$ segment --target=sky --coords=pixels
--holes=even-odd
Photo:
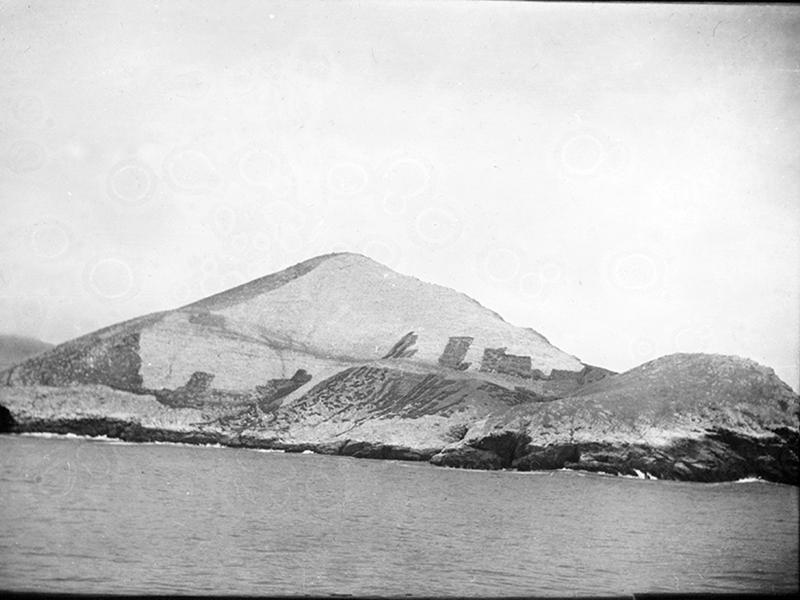
[[[530,327],[584,362],[622,371],[674,351],[742,355],[770,367],[797,391],[800,386],[800,12],[798,6],[424,1],[374,2],[162,1],[5,1],[0,6],[0,331],[59,343],[119,321],[182,305],[327,252],[362,252],[401,273],[463,291],[516,325]]]

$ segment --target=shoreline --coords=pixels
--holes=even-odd
[[[702,470],[687,470],[684,456],[664,456],[663,449],[647,448],[614,448],[607,444],[576,443],[569,446],[542,449],[549,460],[540,462],[530,458],[536,454],[531,452],[508,464],[500,465],[495,461],[487,461],[485,456],[494,452],[469,446],[418,449],[350,439],[335,442],[293,443],[274,438],[259,438],[231,433],[162,429],[144,426],[134,422],[93,417],[87,419],[29,420],[23,424],[18,423],[1,434],[36,437],[63,437],[100,441],[106,443],[180,445],[253,450],[266,453],[307,454],[425,463],[433,466],[482,471],[539,472],[565,471],[648,481],[676,481],[696,483],[736,483],[759,482],[800,487],[797,481],[785,476],[778,478],[762,477],[760,473],[731,469],[727,464],[704,465]],[[617,450],[616,462],[600,463],[591,459],[598,448],[606,451]],[[552,460],[554,453],[561,456],[560,460]],[[693,442],[702,448],[704,440]],[[713,444],[714,440],[708,439],[704,443]],[[458,460],[442,460],[450,456]]]
[[[130,446],[145,445],[232,450],[242,450],[268,454],[323,456],[342,456],[350,458],[359,458],[353,456],[325,454],[307,450],[301,452],[278,449],[258,448],[217,444],[201,444],[181,442],[152,441],[148,442],[128,441],[103,435],[95,436],[71,433],[35,432],[0,432],[0,438],[4,436],[40,439],[91,441],[111,445],[121,445]],[[791,484],[774,482],[758,477],[747,477],[735,480],[713,482],[661,479],[654,477],[641,477],[637,475],[618,474],[569,468],[529,471],[510,468],[497,470],[487,469],[471,469],[452,467],[439,467],[467,473],[490,473],[503,472],[528,476],[544,476],[556,473],[594,476],[619,479],[676,483],[709,485],[730,484],[748,484],[752,483],[793,487],[798,487]],[[438,467],[428,461],[423,461],[396,459],[381,459],[402,463],[411,463],[415,465],[427,464],[433,467]]]

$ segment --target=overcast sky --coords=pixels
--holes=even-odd
[[[58,343],[115,322],[178,306],[324,253],[346,250],[367,254],[400,272],[463,291],[516,325],[532,327],[583,361],[622,371],[658,356],[680,351],[734,354],[760,361],[798,390],[800,315],[800,10],[797,6],[638,5],[476,2],[46,1],[0,3],[0,330]]]

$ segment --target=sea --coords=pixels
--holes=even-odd
[[[0,440],[0,590],[21,592],[227,595],[510,596],[623,595],[641,593],[788,593],[798,590],[798,488],[755,480],[706,484],[619,477],[568,471],[532,472],[457,470],[418,463],[174,444],[132,444],[112,440],[48,435],[1,435]]]

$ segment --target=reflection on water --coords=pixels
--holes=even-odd
[[[462,595],[626,594],[636,592],[790,592],[798,586],[798,488],[762,483],[697,484],[636,480],[566,472],[545,473],[479,472],[443,469],[423,464],[187,446],[122,444],[76,438],[0,436],[0,588],[19,590],[156,593],[323,594],[328,593]]]

